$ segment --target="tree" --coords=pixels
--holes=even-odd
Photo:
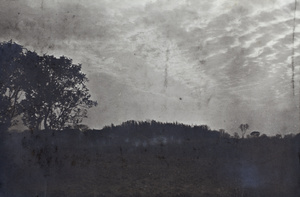
[[[6,130],[11,126],[16,123],[15,117],[16,117],[20,114],[19,107],[19,103],[22,91],[23,86],[23,82],[22,78],[23,72],[22,61],[24,57],[24,52],[25,50],[22,46],[12,42],[13,41],[6,42],[0,43],[0,128]]]
[[[81,72],[81,64],[72,64],[72,60],[63,56],[59,58],[53,56],[45,55],[40,56],[35,52],[30,51],[11,41],[0,43],[0,129],[7,129],[16,122],[14,119],[21,114],[23,123],[31,129],[41,129],[42,125],[46,129],[61,129],[68,125],[76,125],[80,123],[83,118],[87,117],[87,109],[98,104],[97,102],[90,99],[91,96],[86,85],[88,80],[85,74]]]
[[[32,129],[41,129],[42,125],[46,129],[63,129],[66,125],[71,124],[75,125],[80,123],[83,118],[87,117],[87,109],[98,104],[90,99],[91,96],[88,89],[85,84],[88,80],[85,74],[81,72],[81,65],[73,64],[71,59],[64,57],[56,58],[53,56],[46,55],[40,56],[33,52],[28,52],[26,55],[27,62],[24,62],[25,76],[24,80],[27,85],[23,90],[25,94],[25,98],[21,103],[23,110],[23,121],[25,125]]]
[[[243,139],[246,132],[249,128],[249,125],[247,124],[242,124],[238,127],[240,128],[242,135],[242,137]]]
[[[234,132],[233,138],[234,137],[235,139],[239,139],[240,138],[237,132]]]

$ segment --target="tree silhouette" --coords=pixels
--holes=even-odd
[[[97,105],[97,102],[91,100],[88,88],[86,86],[87,78],[85,74],[81,72],[81,65],[73,64],[71,59],[64,57],[57,58],[53,56],[45,55],[40,56],[35,52],[29,51],[21,46],[11,41],[0,43],[0,128],[7,130],[14,122],[14,118],[19,115],[22,115],[23,123],[31,129],[46,129],[61,129],[68,125],[74,125],[78,124],[86,117],[88,108]]]
[[[65,57],[56,58],[48,55],[39,56],[34,52],[27,52],[26,57],[27,63],[25,63],[25,72],[27,76],[25,78],[27,86],[24,88],[25,98],[21,103],[24,112],[23,119],[24,124],[30,128],[35,129],[41,129],[41,125],[46,129],[62,129],[69,124],[78,124],[86,117],[88,108],[97,105],[97,102],[90,100],[91,96],[88,89],[85,84],[88,80],[85,74],[81,72],[81,65],[72,64],[72,60]]]
[[[19,101],[21,96],[23,83],[22,77],[23,69],[21,63],[24,56],[23,50],[24,51],[23,47],[11,41],[7,42],[0,43],[0,128],[5,130],[7,129],[16,122],[14,118],[19,115],[20,111],[19,110]]]
[[[249,125],[247,124],[242,124],[238,127],[240,128],[242,135],[242,137],[243,139],[246,132],[249,128]]]

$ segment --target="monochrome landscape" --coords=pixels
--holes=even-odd
[[[84,197],[147,196],[235,197],[300,197],[300,56],[299,3],[295,0],[229,0],[181,0],[97,0],[0,0],[0,197]]]

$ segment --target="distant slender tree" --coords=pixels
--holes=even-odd
[[[23,72],[22,61],[24,57],[24,50],[25,50],[22,46],[12,42],[12,41],[0,43],[0,128],[5,130],[17,122],[13,119],[20,114],[19,107],[19,103],[22,91],[23,85],[24,84],[22,78]]]
[[[42,125],[46,129],[62,129],[69,124],[75,125],[80,123],[87,115],[87,109],[98,104],[96,102],[91,100],[90,97],[89,91],[85,84],[88,80],[85,74],[81,72],[81,65],[72,64],[72,60],[65,57],[56,58],[48,55],[39,56],[34,52],[28,52],[26,56],[25,69],[26,76],[24,82],[28,85],[24,88],[25,98],[21,103],[23,108],[23,121],[26,126],[33,129],[41,129]]]
[[[240,128],[242,135],[242,137],[243,139],[246,132],[249,128],[249,125],[247,124],[242,124],[238,127]]]

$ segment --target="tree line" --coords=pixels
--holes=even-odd
[[[36,52],[28,50],[19,44],[10,41],[0,43],[0,126],[1,130],[5,130],[14,125],[21,119],[24,125],[33,130],[48,129],[59,130],[69,125],[75,125],[80,123],[87,115],[87,109],[97,105],[96,101],[91,100],[89,90],[86,85],[88,81],[87,77],[81,70],[81,64],[73,64],[72,59],[62,56],[58,58],[47,54],[39,55]]]

